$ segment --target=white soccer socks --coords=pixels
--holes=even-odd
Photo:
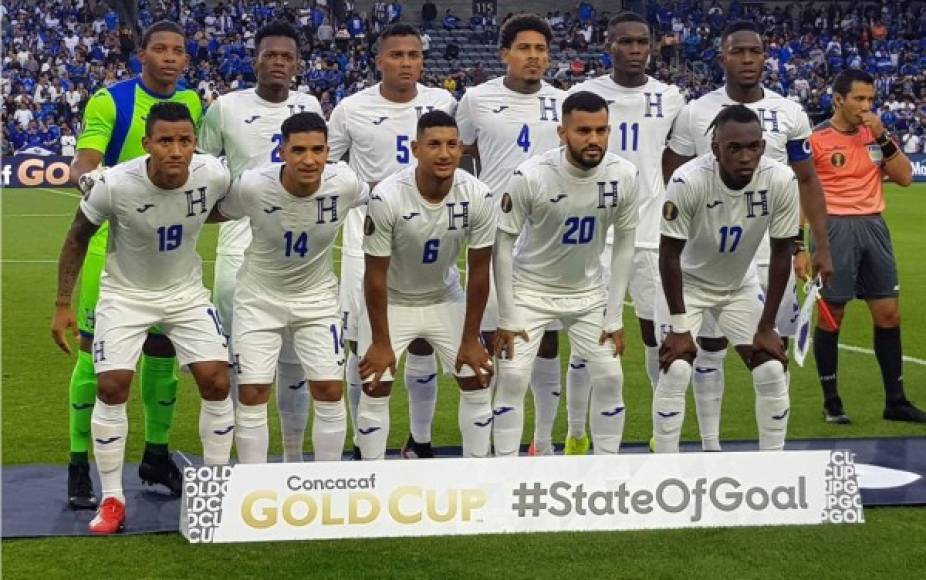
[[[267,403],[252,405],[246,405],[239,402],[236,411],[235,444],[239,462],[244,464],[267,463],[269,440]]]
[[[357,445],[358,438],[357,433],[357,424],[358,410],[362,389],[362,380],[359,373],[359,357],[351,351],[348,355],[346,363],[346,387],[349,410],[353,435],[353,444]]]
[[[724,387],[724,363],[727,352],[726,348],[719,351],[706,351],[699,348],[694,363],[694,371],[692,381],[692,385],[703,451],[721,451],[720,434],[719,435],[722,402]]]
[[[102,499],[114,497],[124,504],[125,500],[123,492],[122,476],[124,457],[128,427],[126,403],[112,405],[108,405],[97,399],[91,415],[91,432],[93,439],[93,449],[95,460],[100,477],[102,490]]]
[[[314,418],[312,428],[312,439],[315,461],[338,461],[342,459],[345,437],[347,429],[347,421],[346,412],[343,400],[333,401],[324,401],[314,400]]]
[[[298,364],[279,362],[277,369],[277,402],[281,425],[283,448],[283,462],[303,462],[303,452],[304,440],[310,405],[309,387],[302,366]]]
[[[539,356],[535,358],[530,381],[530,385],[534,400],[535,414],[534,440],[538,454],[542,455],[553,452],[552,432],[558,409],[561,391],[561,380],[560,359],[558,355],[550,360]]]
[[[493,434],[494,447],[496,456],[518,456],[524,421],[523,411],[524,400],[528,387],[530,375],[528,370],[511,364],[507,361],[499,361],[498,367],[498,379],[493,407]]]
[[[626,415],[626,411],[622,395],[623,379],[621,364],[619,359],[605,362],[590,361],[586,363],[592,386],[589,416],[589,425],[595,454],[615,454],[619,452]]]
[[[658,453],[677,453],[679,449],[679,441],[685,413],[685,396],[692,372],[692,365],[684,360],[676,360],[670,366],[667,372],[660,374],[653,400],[652,418],[653,426],[654,451]]]
[[[416,355],[408,352],[405,363],[404,379],[409,398],[409,417],[411,434],[414,440],[419,443],[427,443],[431,441],[432,435],[432,425],[435,412],[437,396],[437,364],[435,355]]]
[[[491,394],[488,388],[468,391],[461,390],[458,413],[459,426],[462,438],[462,445],[463,457],[488,457],[490,450],[490,442],[493,418],[491,403]]]
[[[216,465],[227,464],[230,458],[231,450],[234,439],[235,413],[231,397],[218,401],[201,400],[201,405],[199,421],[199,431],[203,446],[203,457],[205,465]]]
[[[752,372],[756,397],[756,405],[755,412],[759,435],[759,450],[783,450],[787,430],[789,411],[789,396],[786,372],[783,365],[778,360],[772,360],[755,367]]]
[[[591,392],[591,381],[585,360],[575,355],[571,355],[566,376],[566,390],[568,429],[567,437],[581,440],[586,434],[586,421],[589,409],[589,404]]]
[[[356,440],[363,460],[376,460],[384,458],[390,425],[389,396],[383,397],[371,397],[362,391],[358,407]]]

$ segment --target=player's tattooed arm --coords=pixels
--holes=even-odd
[[[697,352],[690,330],[683,325],[685,309],[681,264],[681,255],[686,243],[685,239],[678,239],[663,235],[660,240],[659,257],[659,268],[663,289],[667,302],[672,324],[672,332],[667,335],[660,349],[659,356],[660,369],[666,371],[675,360],[682,359],[692,362]]]
[[[366,382],[369,378],[373,389],[377,388],[381,378],[387,368],[394,374],[396,370],[396,360],[390,339],[387,308],[387,274],[390,262],[390,256],[375,256],[365,254],[364,295],[372,333],[371,345],[360,361],[358,368],[362,379]]]
[[[69,179],[72,185],[79,187],[84,194],[92,187],[92,183],[88,188],[84,189],[80,182],[82,176],[97,169],[102,161],[103,155],[100,151],[85,148],[77,150],[77,155],[73,158],[70,167]]]
[[[90,240],[100,227],[89,221],[79,207],[69,230],[59,256],[58,267],[58,287],[51,332],[54,341],[64,352],[71,354],[71,349],[65,334],[69,331],[76,337],[78,331],[75,317],[71,307],[72,294],[80,273]]]
[[[455,366],[458,373],[464,365],[469,366],[476,372],[476,376],[482,386],[486,386],[493,372],[491,358],[480,340],[480,324],[484,313],[489,291],[490,267],[492,246],[482,248],[468,250],[468,276],[466,291],[466,307],[464,325],[462,337]]]
[[[813,267],[815,272],[821,276],[824,285],[828,285],[833,272],[832,260],[830,251],[826,221],[827,211],[822,186],[818,178],[812,158],[793,162],[791,166],[797,178],[800,198],[801,209],[811,228],[815,249],[813,257]]]
[[[770,238],[771,254],[768,275],[768,287],[762,314],[758,327],[753,339],[753,347],[755,351],[762,351],[787,365],[787,357],[782,340],[775,330],[776,316],[790,276],[793,238]]]

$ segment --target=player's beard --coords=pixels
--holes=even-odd
[[[585,158],[583,154],[583,150],[574,148],[572,145],[567,143],[570,155],[574,160],[586,170],[590,170],[595,168],[600,164],[604,157],[604,151],[597,160],[590,160]]]

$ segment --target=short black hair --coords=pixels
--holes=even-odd
[[[729,23],[723,30],[721,34],[721,46],[725,43],[728,37],[738,32],[745,31],[751,32],[756,34],[762,39],[762,33],[754,21],[740,20]]]
[[[754,123],[761,128],[761,124],[759,118],[753,110],[746,106],[741,104],[735,104],[723,108],[717,115],[708,127],[708,131],[712,131],[715,136],[717,131],[729,122],[748,123]]]
[[[619,24],[626,22],[635,22],[643,24],[649,28],[649,22],[644,17],[637,13],[632,11],[622,11],[611,18],[608,22],[608,30]]]
[[[158,121],[172,122],[187,121],[195,128],[195,123],[189,109],[185,104],[178,102],[165,101],[154,104],[149,111],[145,123],[145,136],[151,136],[153,125]]]
[[[413,36],[421,40],[421,32],[415,27],[406,23],[399,22],[388,25],[384,28],[377,40],[377,49],[379,49],[386,40],[391,37],[408,36]]]
[[[568,96],[564,101],[562,107],[562,113],[564,117],[570,114],[574,111],[580,111],[593,113],[602,110],[608,111],[608,102],[598,94],[588,91],[578,91]]]
[[[300,112],[289,117],[282,123],[281,130],[283,141],[287,141],[292,134],[299,133],[322,132],[327,140],[328,134],[328,128],[324,119],[318,114],[314,112]]]
[[[545,37],[548,47],[549,47],[553,39],[553,35],[551,27],[545,20],[534,14],[526,13],[519,13],[506,20],[501,27],[499,35],[499,40],[500,48],[510,49],[516,37],[520,32],[527,31],[533,31],[541,34]]]
[[[419,119],[417,125],[417,135],[420,136],[427,128],[442,127],[449,127],[458,129],[457,123],[454,117],[442,110],[436,109],[423,114]]]
[[[259,29],[255,37],[255,49],[259,49],[261,41],[268,37],[287,37],[292,39],[295,43],[298,53],[301,43],[301,38],[297,29],[290,23],[284,20],[276,20]]]
[[[860,82],[869,85],[874,85],[874,78],[868,73],[863,70],[848,68],[836,75],[833,82],[833,92],[844,97],[851,91],[853,82]]]
[[[175,22],[166,20],[161,20],[150,25],[143,33],[140,48],[145,50],[150,42],[153,35],[159,32],[168,32],[177,34],[185,39],[185,34],[183,29]]]

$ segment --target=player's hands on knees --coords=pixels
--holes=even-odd
[[[697,354],[697,347],[690,332],[686,332],[682,333],[669,333],[664,340],[659,351],[659,367],[661,371],[667,372],[672,363],[680,359],[692,361]]]
[[[52,338],[56,345],[63,351],[68,354],[72,354],[72,350],[67,338],[68,330],[75,340],[78,338],[78,328],[76,318],[72,310],[67,306],[56,306],[52,322],[51,331]]]
[[[495,356],[509,360],[513,360],[515,355],[515,347],[514,345],[516,337],[521,337],[523,341],[527,342],[529,338],[525,330],[516,331],[498,328],[496,332],[495,347]]]
[[[793,256],[793,266],[795,277],[799,280],[806,281],[810,279],[812,275],[812,271],[809,254],[805,251],[800,251]]]
[[[455,369],[457,373],[461,372],[463,366],[469,366],[476,373],[476,377],[482,387],[487,386],[494,372],[491,356],[480,341],[475,338],[471,338],[462,340],[459,348],[455,364]]]
[[[387,367],[394,376],[396,369],[396,358],[393,350],[389,344],[377,343],[372,343],[363,358],[359,361],[358,368],[361,378],[365,381],[372,376],[372,386],[375,388],[379,383]]]
[[[757,352],[761,351],[766,353],[783,364],[787,364],[787,356],[782,339],[775,330],[771,328],[765,329],[760,328],[755,334],[753,338],[753,349]]]
[[[624,334],[623,329],[619,329],[612,332],[602,331],[599,340],[599,345],[604,345],[608,340],[612,341],[614,346],[613,353],[614,357],[622,356],[625,349]]]
[[[820,276],[823,287],[828,287],[833,273],[833,268],[831,255],[829,249],[822,251],[818,249],[813,256],[813,271]]]

